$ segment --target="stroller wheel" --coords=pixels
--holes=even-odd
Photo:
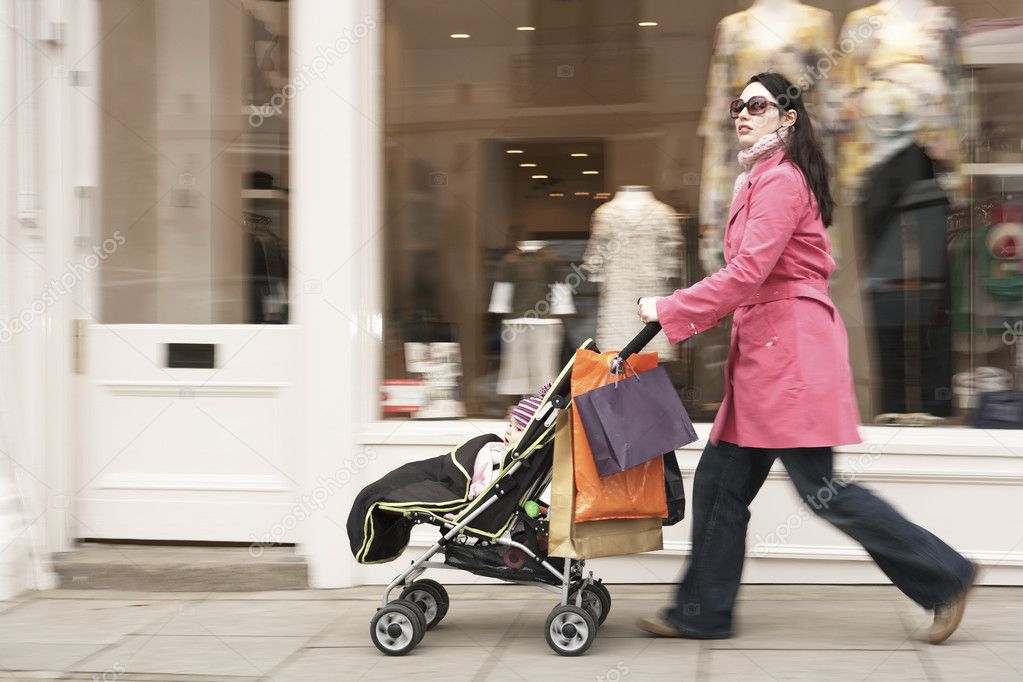
[[[370,634],[374,645],[383,653],[393,656],[403,656],[416,647],[425,633],[424,616],[414,603],[398,600],[378,610],[371,621]]]
[[[610,611],[611,601],[608,591],[602,584],[595,582],[582,588],[582,606],[593,618],[598,626],[604,623]],[[576,587],[569,594],[568,601],[569,605],[575,605],[580,588]]]
[[[444,587],[437,582],[429,579],[421,579],[413,582],[406,586],[400,595],[401,599],[413,602],[423,611],[426,621],[426,629],[431,629],[441,621],[448,612],[449,604],[449,597]]]
[[[583,654],[591,645],[596,635],[597,629],[596,622],[587,610],[571,605],[565,606],[558,604],[551,612],[547,619],[545,626],[545,637],[550,647],[558,654],[564,656],[577,656]]]

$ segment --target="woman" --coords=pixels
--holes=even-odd
[[[936,644],[950,637],[962,619],[966,595],[976,578],[976,566],[929,532],[907,521],[893,507],[862,487],[833,479],[833,446],[861,442],[857,429],[859,416],[853,394],[845,326],[827,293],[828,280],[835,267],[825,226],[831,225],[832,201],[824,155],[797,88],[779,74],[765,73],[754,76],[729,108],[742,149],[738,158],[746,170],[737,179],[723,247],[728,266],[690,287],[666,297],[641,298],[638,312],[643,322],[658,321],[672,344],[717,325],[721,317],[735,311],[725,378],[725,396],[695,474],[693,509],[693,547],[688,569],[677,591],[676,604],[659,617],[640,620],[640,628],[657,635],[696,638],[727,638],[733,634],[732,613],[741,577],[750,504],[765,480],[775,458],[780,458],[799,494],[816,513],[859,542],[897,587],[936,617],[926,639]]]

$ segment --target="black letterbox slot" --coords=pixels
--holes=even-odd
[[[167,367],[172,368],[194,368],[211,369],[215,367],[215,344],[185,343],[167,343]]]

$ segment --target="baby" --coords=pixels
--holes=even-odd
[[[503,442],[491,442],[484,445],[477,454],[474,465],[472,480],[469,491],[469,499],[474,499],[488,487],[493,480],[495,473],[503,467],[505,452],[520,440],[526,427],[550,388],[552,383],[548,383],[540,389],[538,393],[523,399],[509,410],[506,416],[508,423],[504,433]]]

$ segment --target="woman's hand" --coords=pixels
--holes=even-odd
[[[658,321],[658,317],[656,304],[660,297],[644,297],[639,300],[637,308],[638,314],[641,320],[645,323]]]

